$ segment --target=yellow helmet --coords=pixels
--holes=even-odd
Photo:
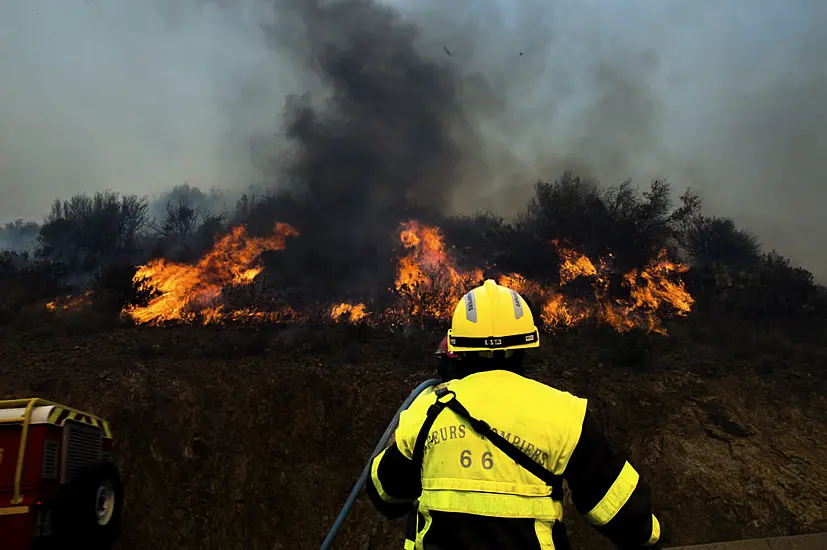
[[[497,284],[494,280],[488,279],[480,286],[465,294],[454,310],[451,327],[448,332],[448,351],[455,352],[513,350],[539,347],[539,331],[535,325],[532,312],[525,300],[514,290]]]

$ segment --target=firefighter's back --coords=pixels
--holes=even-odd
[[[479,436],[469,425],[450,410],[444,410],[436,419],[427,437],[422,467],[422,492],[419,502],[417,547],[429,548],[567,548],[562,524],[562,477],[558,486],[551,487],[520,466],[489,441]],[[506,370],[496,370],[476,373],[446,384],[472,416],[486,422],[500,435],[534,461],[556,475],[562,474],[578,440],[587,404],[585,400]],[[433,391],[420,396],[401,417],[397,437],[400,450],[408,457],[412,456],[415,443],[429,407],[437,399]]]

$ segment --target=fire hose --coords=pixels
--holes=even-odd
[[[371,455],[351,493],[322,544],[321,550],[326,550],[330,547],[332,543],[350,512],[353,505],[357,499],[367,480],[373,459],[385,448],[390,438],[397,426],[401,413],[408,408],[418,395],[428,388],[439,384],[441,380],[435,379],[429,379],[422,383],[414,389],[400,407]]]

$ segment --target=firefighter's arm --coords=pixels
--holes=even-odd
[[[404,516],[411,510],[411,505],[421,493],[421,479],[419,469],[414,466],[414,462],[403,454],[398,447],[394,437],[388,447],[373,459],[370,472],[366,485],[366,490],[375,507],[388,519],[393,519]]]
[[[587,408],[579,439],[563,474],[571,490],[573,501],[578,511],[601,533],[622,549],[654,548],[660,541],[660,525],[652,510],[650,487],[624,456],[614,452],[589,410]]]

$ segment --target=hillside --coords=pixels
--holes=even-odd
[[[827,450],[827,349],[827,289],[775,251],[762,252],[756,239],[727,220],[703,215],[697,198],[686,192],[673,207],[668,185],[655,181],[645,193],[625,184],[604,189],[568,175],[557,182],[539,182],[523,216],[509,222],[494,215],[409,217],[399,211],[368,239],[321,224],[288,196],[273,195],[180,239],[136,230],[146,205],[137,198],[101,194],[64,201],[40,231],[41,249],[34,255],[0,254],[0,397],[40,396],[97,412],[111,420],[119,441],[118,463],[127,482],[127,505],[121,550],[318,548],[394,411],[414,386],[435,373],[434,352],[458,299],[488,277],[527,297],[544,336],[542,347],[528,356],[529,376],[590,399],[611,439],[630,453],[634,463],[650,479],[668,546],[827,530]],[[338,540],[337,549],[400,548],[402,525],[386,523],[362,498]],[[569,520],[574,547],[602,549],[608,546],[570,510]],[[136,229],[129,234],[106,233],[112,226]],[[170,210],[172,223],[192,209]]]
[[[68,318],[38,325],[38,330],[6,331],[0,337],[0,398],[36,395],[92,410],[111,419],[119,443],[118,462],[127,483],[126,517],[120,550],[314,548],[321,543],[372,449],[399,404],[416,384],[431,376],[438,333],[396,332],[352,325],[228,327],[124,328],[97,331]],[[699,315],[670,323],[668,337],[581,327],[545,338],[542,348],[531,356],[529,376],[591,399],[612,440],[627,447],[637,467],[650,478],[669,544],[688,544],[748,537],[806,533],[827,529],[827,453],[821,443],[827,439],[827,353],[820,337],[793,329],[762,328],[748,321]],[[401,526],[385,522],[362,496],[339,538],[337,548],[400,548]],[[570,509],[568,519],[574,547],[609,548]]]

